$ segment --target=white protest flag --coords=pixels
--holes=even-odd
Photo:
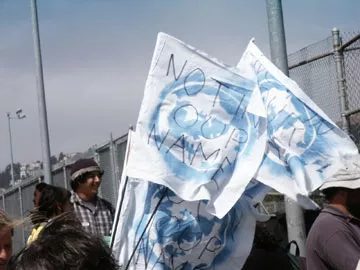
[[[128,243],[126,236],[126,232],[123,231],[124,219],[125,214],[126,216],[126,208],[130,205],[125,199],[126,195],[127,197],[126,200],[131,200],[131,198],[127,196],[129,194],[127,188],[129,180],[128,181],[127,173],[126,169],[127,169],[128,158],[130,153],[130,146],[133,135],[134,132],[130,129],[128,132],[127,140],[127,144],[125,154],[122,173],[118,192],[118,196],[115,214],[110,241],[110,245],[114,255],[114,257],[122,261],[120,258],[121,252],[120,254],[121,249],[126,251]],[[123,252],[122,256],[127,256],[127,254]]]
[[[299,87],[295,82],[286,76],[267,59],[251,40],[237,67],[244,77],[258,83],[257,93],[262,97],[263,103],[266,109],[268,142],[265,155],[255,179],[296,200],[305,207],[310,208],[314,206],[306,196],[317,188],[340,168],[344,165],[343,160],[350,156],[358,155],[358,149],[349,137],[328,118],[325,114]]]
[[[167,187],[182,199],[187,201],[208,200],[207,209],[209,213],[221,218],[234,206],[257,171],[262,160],[266,145],[266,129],[265,108],[255,104],[262,104],[261,95],[254,95],[257,83],[241,76],[236,68],[227,67],[220,62],[168,35],[159,33],[146,85],[135,134],[131,145],[132,153],[129,158],[127,172],[129,177],[150,181]]]
[[[126,151],[114,223],[112,231],[111,245],[113,254],[123,269],[152,269],[156,270],[169,269],[193,269],[197,267],[204,269],[210,268],[231,269],[241,269],[251,251],[255,230],[256,221],[265,221],[270,217],[258,213],[254,205],[262,201],[268,191],[267,187],[256,181],[251,181],[242,197],[221,220],[209,214],[205,209],[207,201],[184,201],[166,187],[146,181],[126,177],[127,171],[127,161],[132,152],[130,147],[134,132],[129,131]]]
[[[184,201],[168,188],[151,182],[131,178],[126,179],[127,164],[126,159],[132,155],[131,142],[134,133],[130,131],[128,137],[128,143],[119,194],[112,237],[112,250],[115,257],[123,269],[151,269],[155,270],[172,269],[241,269],[245,262],[251,250],[254,236],[256,221],[266,221],[269,217],[258,213],[254,205],[262,200],[268,190],[265,186],[255,181],[251,181],[241,199],[237,201],[233,208],[221,219],[209,214],[206,210],[207,201]]]
[[[254,236],[256,221],[266,221],[268,216],[260,215],[253,206],[254,202],[247,195],[243,195],[230,211],[221,219],[209,214],[206,210],[206,201],[185,201],[178,197],[168,188],[151,182],[130,178],[126,189],[121,217],[119,223],[120,229],[115,237],[118,244],[114,245],[113,253],[123,269],[151,269],[155,270],[174,269],[241,269],[245,262],[251,250]]]

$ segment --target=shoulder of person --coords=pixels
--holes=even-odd
[[[345,228],[345,226],[346,220],[340,217],[325,212],[325,213],[322,212],[317,218],[311,227],[307,239],[307,245],[311,246],[315,245],[322,243],[328,239],[333,235],[340,230]]]
[[[335,214],[328,212],[321,212],[320,214],[315,221],[313,225],[314,226],[319,227],[319,232],[323,231],[325,232],[331,230],[331,231],[335,231],[344,226],[347,222],[347,220],[345,216]]]

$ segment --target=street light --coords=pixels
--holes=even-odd
[[[15,184],[14,168],[13,165],[14,164],[13,157],[12,139],[11,126],[11,119],[20,120],[25,118],[26,116],[26,115],[22,113],[22,109],[18,109],[16,112],[16,117],[12,117],[10,112],[7,112],[8,123],[9,135],[10,145],[11,163],[11,186],[14,186]]]

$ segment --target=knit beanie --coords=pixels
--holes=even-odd
[[[78,177],[86,173],[91,172],[102,172],[101,168],[99,166],[95,161],[94,159],[90,158],[86,159],[80,159],[75,162],[71,167],[70,175],[71,177],[72,182],[73,181]]]

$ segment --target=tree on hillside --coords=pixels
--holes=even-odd
[[[20,179],[20,173],[21,165],[18,161],[18,163],[14,163],[13,165],[14,171],[14,179],[16,180]]]
[[[53,165],[57,164],[58,161],[55,155],[53,155],[50,157],[50,161],[51,165]]]
[[[0,172],[0,188],[8,188],[10,184],[11,178],[11,176],[10,169],[8,170],[6,170],[7,167],[10,168],[10,163],[8,166],[6,166],[5,170]]]
[[[62,153],[64,152],[60,152],[58,159],[59,162],[63,160],[65,157],[66,156]]]

